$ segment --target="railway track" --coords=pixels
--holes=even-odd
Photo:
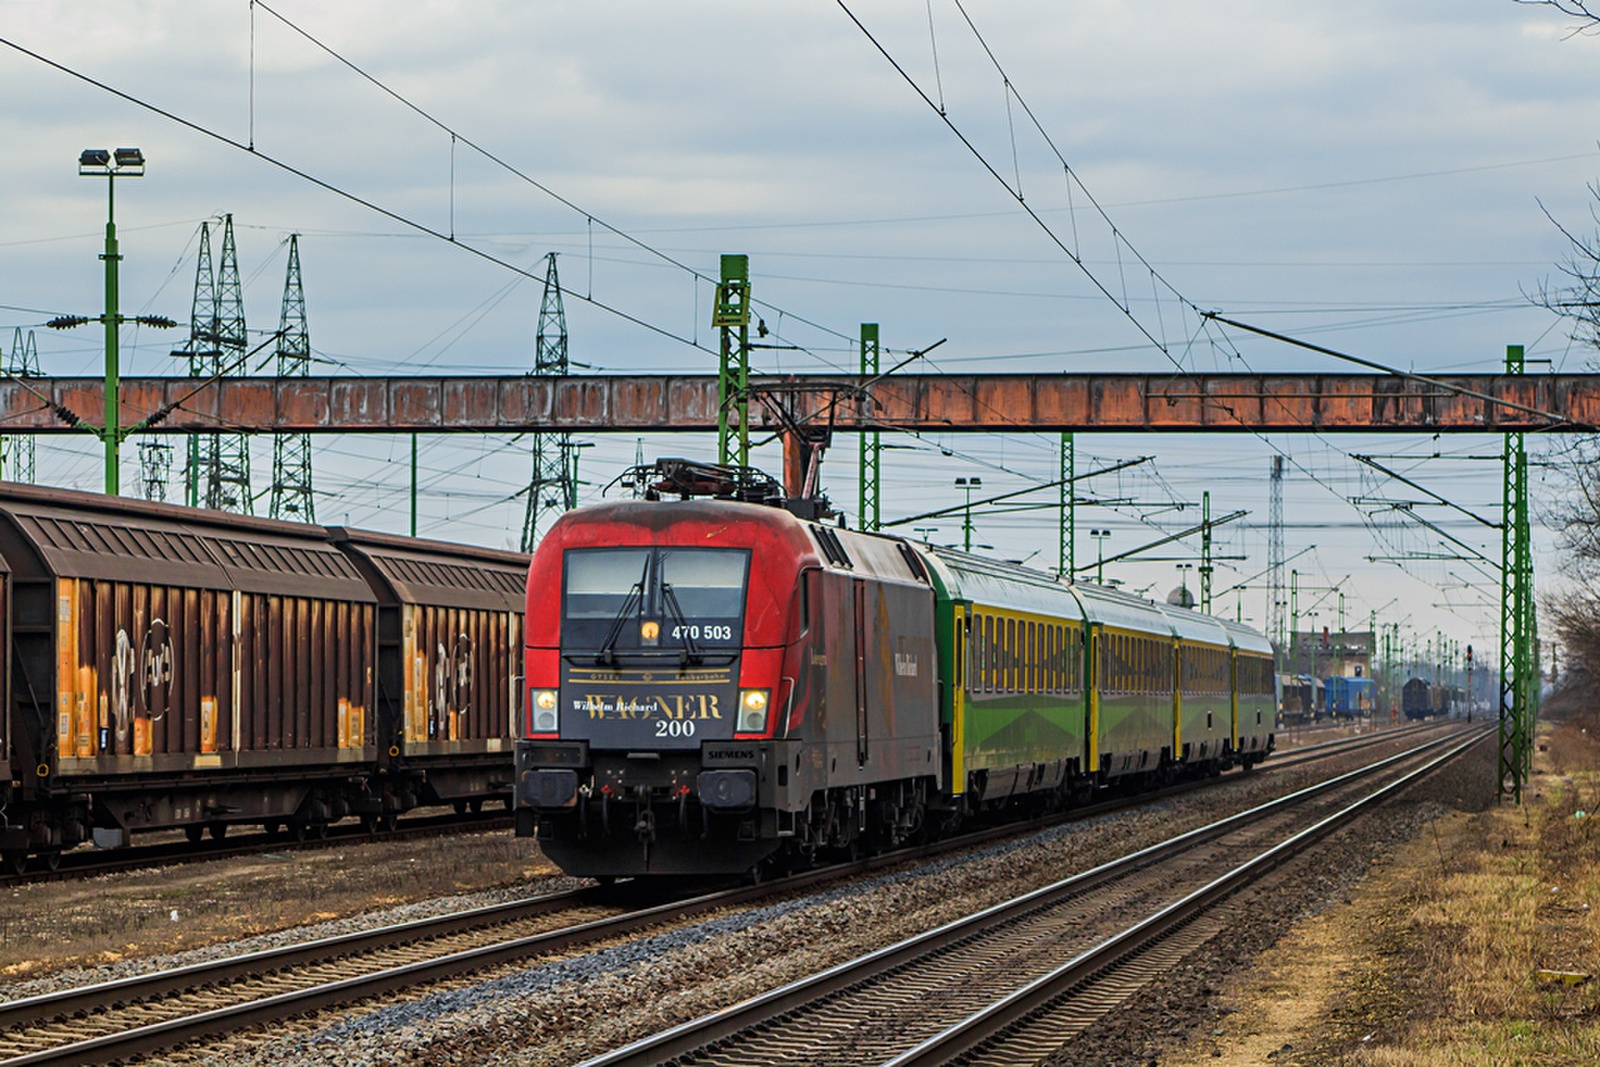
[[[325,837],[292,838],[260,832],[201,842],[169,841],[110,851],[87,848],[57,855],[58,867],[16,873],[0,869],[0,887],[98,876],[103,874],[174,864],[198,862],[294,849],[314,849],[386,841],[404,840],[453,833],[511,829],[512,821],[508,814],[486,811],[420,816],[400,820],[394,829],[368,829],[355,824],[327,827]],[[1438,724],[1423,723],[1394,728],[1355,738],[1343,738],[1297,747],[1273,758],[1267,770],[1296,765],[1329,751],[1347,751],[1432,728]]]
[[[1445,737],[1185,834],[586,1062],[585,1067],[630,1067],[643,1064],[752,1065],[824,1061],[849,1048],[852,1061],[915,1067],[952,1062],[1034,1064],[1212,936],[1248,920],[1248,904],[1238,891],[1489,735],[1475,728],[1467,739]],[[1373,789],[1370,781],[1442,747],[1439,755]],[[1130,912],[1141,918],[1123,926]]]
[[[1031,823],[999,827],[751,886],[741,886],[638,908],[625,908],[617,894],[587,888],[238,956],[0,1004],[0,1063],[7,1065],[105,1062],[145,1054],[189,1041],[495,966],[501,963],[579,947],[901,863],[1036,830],[1042,826],[1132,807],[1238,777],[1231,775],[1135,797],[1118,799]],[[1275,767],[1339,755],[1415,732],[1395,730],[1306,748]]]
[[[364,828],[356,824],[326,827],[325,837],[309,836],[298,840],[285,834],[253,833],[204,842],[170,841],[107,851],[89,847],[57,856],[58,866],[19,873],[0,873],[0,887],[92,877],[114,872],[205,861],[293,849],[341,847],[372,842],[414,839],[452,833],[511,829],[513,821],[510,815],[502,812],[470,812],[419,816],[398,820],[393,829]]]

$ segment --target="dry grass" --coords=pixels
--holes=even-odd
[[[1593,811],[1600,802],[1600,737],[1592,717],[1544,728],[1533,781],[1522,808],[1500,807],[1468,822],[1439,842],[1440,862],[1406,872],[1411,889],[1397,904],[1402,924],[1384,983],[1411,994],[1408,1017],[1389,1040],[1348,1055],[1349,1061],[1377,1065],[1446,1064],[1479,1067],[1506,1064],[1600,1064],[1600,829]],[[1538,977],[1541,970],[1584,973],[1592,977],[1576,986]]]
[[[1499,1067],[1512,1064],[1600,1064],[1600,814],[1600,714],[1542,726],[1533,780],[1521,808],[1505,805],[1477,814],[1457,813],[1442,818],[1363,881],[1346,905],[1332,908],[1290,932],[1229,990],[1228,999],[1236,1012],[1215,1040],[1162,1057],[1163,1064],[1355,1064],[1391,1067],[1440,1064],[1455,1067]],[[1589,980],[1575,985],[1538,978],[1539,970],[1589,973]]]

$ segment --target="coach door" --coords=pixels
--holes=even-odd
[[[861,579],[853,579],[854,681],[858,765],[864,766],[869,759],[867,654],[866,583]]]

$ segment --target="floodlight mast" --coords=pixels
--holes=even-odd
[[[119,268],[120,257],[114,219],[114,190],[116,177],[139,177],[144,175],[145,159],[140,148],[124,147],[110,151],[103,149],[85,149],[79,156],[79,176],[106,177],[108,184],[108,218],[105,234],[105,249],[101,257],[105,264],[105,310],[101,318],[105,333],[105,382],[104,389],[105,423],[100,433],[105,447],[105,493],[118,496],[120,489],[120,445],[124,435],[119,423],[119,328],[122,321],[119,311]]]

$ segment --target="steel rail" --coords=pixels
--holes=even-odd
[[[154,1024],[0,1061],[0,1065],[104,1062],[292,1013],[312,1010],[494,964],[529,953],[552,952],[824,882],[1138,806],[1240,778],[1235,775],[1189,782],[1154,792],[1106,801],[1025,823],[993,827],[926,844],[809,871],[764,883],[711,893],[383,971],[176,1020]],[[593,889],[579,889],[331,937],[0,1003],[0,1041],[15,1028],[237,981],[559,911],[598,896]],[[1336,739],[1303,749],[1292,761],[1275,762],[1272,769],[1342,754],[1422,728],[1409,728],[1357,739]]]
[[[356,825],[329,825],[326,837],[307,836],[302,840],[256,831],[195,843],[185,841],[138,845],[108,851],[90,848],[61,853],[60,866],[54,869],[29,870],[20,875],[0,873],[0,887],[38,882],[63,881],[122,871],[206,861],[278,851],[301,851],[440,836],[460,832],[484,832],[511,828],[513,821],[509,814],[500,811],[420,816],[400,819],[393,830],[365,830]]]
[[[6,1030],[41,1021],[90,1013],[109,1005],[149,1000],[203,987],[272,973],[497,924],[558,912],[586,902],[595,891],[583,888],[415,920],[405,923],[285,945],[215,960],[0,1003],[0,1039]]]
[[[1487,727],[1455,747],[1239,865],[1217,879],[975,1013],[951,1027],[885,1063],[883,1067],[926,1067],[945,1063],[975,1049],[1050,1004],[1096,974],[1112,968],[1248,884],[1256,880],[1490,736]]]
[[[1018,916],[1051,906],[1339,787],[1450,742],[1459,734],[1428,740],[1414,748],[1208,824],[1007,901],[724,1009],[685,1023],[584,1062],[581,1067],[641,1067],[688,1055],[740,1032],[760,1027],[789,1011],[844,990],[981,933],[1014,921]]]

